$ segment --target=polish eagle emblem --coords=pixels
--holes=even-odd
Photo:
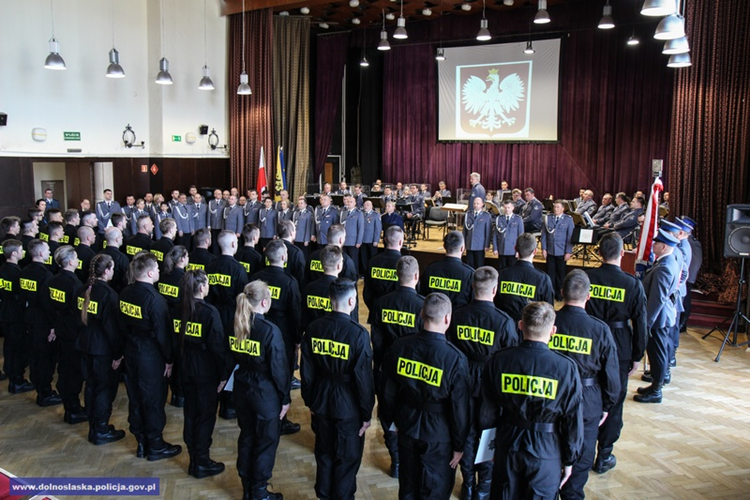
[[[481,128],[490,132],[501,129],[505,125],[514,125],[516,117],[509,117],[508,114],[519,109],[519,103],[524,100],[525,87],[523,82],[517,73],[513,73],[507,76],[501,81],[497,69],[489,69],[487,77],[483,80],[476,76],[469,77],[462,87],[462,101],[465,106],[465,111],[476,117],[468,121],[472,127],[482,126]]]

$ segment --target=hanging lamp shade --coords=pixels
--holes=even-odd
[[[380,34],[380,38],[381,38],[377,48],[382,51],[387,51],[391,48],[387,38],[387,32],[383,29]]]
[[[63,59],[59,53],[59,42],[53,37],[49,41],[49,45],[50,53],[46,58],[44,67],[47,69],[56,70],[66,70],[66,65]]]
[[[675,54],[670,56],[667,66],[673,68],[681,68],[688,67],[692,65],[691,58],[689,53],[683,53],[679,54]]]
[[[240,85],[238,86],[237,93],[239,95],[251,95],[252,93],[251,89],[248,83],[248,77],[247,72],[243,71],[240,76]]]
[[[614,21],[612,17],[612,6],[607,2],[603,9],[603,15],[599,22],[598,27],[600,29],[611,29],[615,27]]]
[[[533,22],[536,24],[546,24],[552,21],[547,10],[547,0],[539,0],[538,11],[536,14]]]
[[[654,38],[658,40],[670,40],[686,36],[685,35],[684,17],[678,14],[672,14],[663,18],[658,25],[654,34]]]
[[[689,52],[690,50],[689,43],[687,37],[678,38],[666,41],[663,49],[662,53],[666,55],[680,54]]]
[[[442,61],[446,60],[446,58],[444,53],[444,49],[441,47],[437,49],[437,50],[435,59],[438,61]]]
[[[172,85],[173,83],[172,78],[169,72],[169,61],[164,57],[160,59],[159,66],[160,70],[157,75],[155,83],[162,85]]]
[[[646,16],[663,17],[675,13],[677,9],[675,0],[645,0],[640,13]]]
[[[210,77],[210,70],[207,65],[204,65],[202,69],[202,77],[199,83],[199,90],[214,90],[214,85],[212,80]]]
[[[524,51],[525,54],[533,54],[535,53],[535,49],[533,47],[532,41],[530,40],[528,40],[525,48]]]
[[[488,29],[488,19],[481,19],[480,24],[480,29],[477,35],[476,39],[480,41],[486,41],[491,39],[491,35]]]
[[[119,52],[113,47],[109,53],[109,61],[110,63],[107,69],[105,76],[109,78],[124,78],[125,74],[123,69],[119,62]]]
[[[402,16],[400,16],[397,21],[397,27],[393,34],[393,38],[398,39],[407,39],[408,35],[405,28],[405,18]]]

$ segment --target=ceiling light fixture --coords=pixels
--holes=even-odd
[[[206,17],[207,19],[206,10],[206,0],[204,0],[204,61],[204,65],[202,69],[202,77],[199,83],[199,90],[214,90],[214,85],[210,76],[210,70],[207,64],[207,38]]]
[[[112,48],[109,52],[109,61],[110,63],[107,69],[105,76],[109,78],[124,78],[125,76],[123,68],[119,63],[119,52],[115,49],[114,36],[114,13],[115,5],[114,0],[112,2]]]
[[[242,71],[240,75],[240,84],[237,90],[237,95],[251,95],[252,92],[248,82],[249,80],[246,71],[245,59],[246,41],[245,16],[245,0],[242,0]]]
[[[403,0],[401,0],[401,8],[400,15],[397,21],[397,27],[392,36],[396,39],[407,39],[408,35],[405,26],[405,19],[403,16]]]
[[[446,60],[445,54],[444,52],[444,48],[440,47],[436,49],[437,50],[435,59],[438,61],[442,61]]]
[[[391,21],[395,19],[395,15],[393,13],[389,13],[384,17],[388,20]]]
[[[463,11],[467,11],[467,12],[471,10],[471,5],[467,3],[463,3],[461,6],[461,8]]]
[[[381,51],[386,51],[390,50],[390,45],[389,45],[387,33],[385,29],[385,23],[386,17],[384,8],[382,12],[383,14],[383,23],[382,30],[380,34],[380,40],[377,49]]]
[[[609,0],[607,0],[605,5],[603,8],[603,15],[599,22],[598,27],[600,29],[611,29],[615,27],[614,21],[612,17],[612,7],[610,4]]]
[[[350,0],[349,2],[349,6],[353,8],[354,8],[358,7],[360,3],[359,0]]]
[[[351,21],[351,23],[355,25],[359,25],[361,23],[360,19],[355,17]]]
[[[422,14],[427,17],[431,16],[432,14],[432,10],[428,8],[426,8],[422,10]]]
[[[525,48],[524,51],[525,54],[533,54],[535,53],[535,49],[533,47],[532,41],[530,40],[528,40]]]
[[[658,17],[666,16],[675,13],[677,10],[675,0],[645,0],[642,8],[640,12],[642,15]]]
[[[360,66],[363,67],[368,67],[369,65],[369,63],[366,57],[367,56],[363,54],[363,56],[360,62]]]
[[[491,35],[488,29],[488,21],[485,16],[485,11],[486,7],[485,0],[483,0],[482,18],[480,22],[480,29],[476,37],[477,40],[482,41],[487,41],[491,39]]]
[[[639,44],[640,42],[638,38],[634,33],[634,30],[633,32],[627,41],[627,45],[632,46],[640,45]]]
[[[319,23],[319,27],[322,29],[328,29],[330,27],[327,22],[324,21]]]
[[[551,19],[547,10],[547,0],[539,0],[538,5],[538,11],[536,14],[533,22],[536,24],[546,24],[551,22]]]
[[[300,8],[300,13],[304,15],[306,15],[310,13],[310,9],[309,8],[305,6]]]
[[[664,17],[658,25],[654,34],[654,38],[658,40],[670,40],[683,37],[685,36],[684,19],[682,15],[674,13]]]
[[[692,65],[691,58],[689,53],[682,53],[678,54],[674,54],[670,56],[667,66],[673,68],[681,68],[688,67]]]
[[[682,37],[675,39],[666,41],[664,47],[662,51],[663,54],[668,55],[686,53],[690,51],[689,43],[686,37]]]
[[[514,0],[503,0],[503,4],[507,6],[513,6],[514,4]]]
[[[172,85],[173,83],[172,78],[169,72],[169,61],[163,56],[159,63],[159,67],[160,71],[157,75],[155,83],[162,85]],[[165,46],[164,25],[164,5],[163,0],[161,0],[160,5],[161,27],[161,33],[162,51],[164,55]]]
[[[49,42],[50,53],[46,58],[44,67],[47,69],[56,70],[66,70],[66,65],[59,53],[59,43],[55,37],[54,32],[54,13],[52,0],[50,0],[51,19],[52,31],[52,36]]]

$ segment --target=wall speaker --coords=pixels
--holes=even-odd
[[[727,205],[726,218],[724,254],[725,257],[741,258],[750,257],[750,205],[744,204]]]
[[[7,119],[8,115],[5,113],[0,113],[0,126],[7,126]]]

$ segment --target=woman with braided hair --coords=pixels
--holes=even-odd
[[[86,385],[84,397],[89,423],[88,441],[95,445],[101,445],[122,439],[125,435],[124,430],[116,430],[109,422],[112,410],[112,403],[116,395],[119,379],[117,371],[123,359],[124,340],[120,334],[118,326],[119,302],[118,294],[108,285],[114,275],[114,260],[107,254],[98,254],[91,261],[88,281],[79,289],[77,302],[82,326],[78,341],[78,348],[83,354],[82,370]]]
[[[171,323],[174,327],[174,349],[176,353],[178,338],[177,334],[179,330],[178,323],[181,316],[180,310],[181,304],[181,283],[189,262],[189,257],[186,247],[177,244],[165,255],[163,263],[163,272],[158,283],[158,292],[166,299],[169,309]],[[183,407],[184,399],[181,383],[180,370],[180,358],[176,357],[172,370],[172,374],[169,381],[172,393],[170,404],[179,408]]]

